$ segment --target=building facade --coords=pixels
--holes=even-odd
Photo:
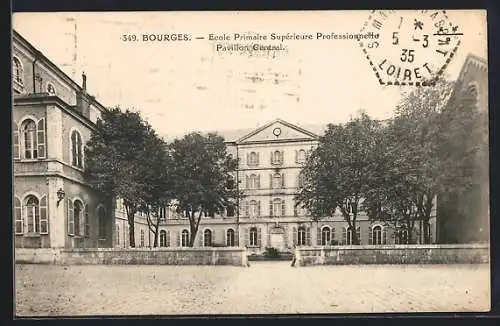
[[[86,76],[83,74],[83,85],[79,85],[68,76],[17,32],[13,31],[12,38],[12,90],[13,96],[12,121],[13,187],[13,229],[16,248],[40,248],[111,247],[113,243],[113,213],[112,199],[90,188],[83,176],[85,165],[85,145],[95,128],[95,123],[105,108],[93,97],[86,92]]]
[[[361,245],[378,245],[399,243],[393,229],[385,224],[370,220],[366,214],[358,214],[357,230],[351,230],[339,211],[332,217],[326,217],[315,223],[306,209],[297,206],[294,197],[301,183],[300,172],[308,156],[318,143],[318,135],[288,122],[278,119],[258,128],[237,139],[226,139],[228,150],[233,156],[238,158],[237,182],[239,189],[243,191],[244,197],[238,205],[238,209],[229,208],[222,214],[204,215],[201,220],[194,245],[198,247],[209,246],[245,246],[250,254],[263,254],[267,248],[275,248],[282,252],[291,252],[295,246],[312,246],[351,245],[353,240],[353,231],[357,233]],[[160,226],[159,246],[185,247],[189,245],[190,231],[188,218],[170,208],[163,213],[164,219]],[[431,221],[431,241],[435,242],[436,218],[434,211]],[[417,240],[420,231],[417,227],[414,231]]]

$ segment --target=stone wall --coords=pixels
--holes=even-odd
[[[136,248],[122,249],[124,248],[95,248],[61,249],[37,249],[15,248],[15,257],[16,263],[29,263],[70,265],[97,264],[117,264],[172,265],[222,265],[247,266],[247,254],[245,249],[241,248]]]
[[[374,246],[347,246],[325,247],[304,247],[296,248],[295,252],[296,258],[296,266],[323,265],[371,264],[458,264],[481,263],[488,263],[490,259],[489,246],[481,244],[463,244],[459,245],[396,245]]]

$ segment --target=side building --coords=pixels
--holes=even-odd
[[[465,192],[459,192],[454,189],[450,189],[438,200],[438,212],[440,219],[438,227],[438,239],[440,243],[458,243],[489,242],[490,234],[489,229],[490,217],[489,204],[490,206],[489,177],[488,116],[488,67],[486,59],[470,54],[466,59],[458,77],[447,108],[450,119],[449,123],[461,124],[457,119],[464,119],[459,110],[465,109],[467,105],[473,105],[479,113],[478,125],[481,130],[482,144],[476,154],[476,158],[471,168],[473,172],[472,185],[461,185],[469,189]],[[463,148],[477,145],[479,138],[463,144]]]
[[[85,145],[95,128],[95,123],[106,108],[86,91],[86,76],[83,74],[83,84],[79,85],[69,77],[50,60],[14,30],[12,36],[12,103],[13,205],[13,229],[16,248],[49,248],[113,247],[114,225],[113,199],[90,188],[83,175],[85,164]]]

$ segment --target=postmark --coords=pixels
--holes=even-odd
[[[458,25],[454,25],[450,20],[445,10],[372,10],[361,29],[362,33],[372,32],[380,36],[374,40],[367,40],[359,39],[359,44],[364,56],[381,85],[412,86],[432,86],[448,67],[461,43],[463,33]]]

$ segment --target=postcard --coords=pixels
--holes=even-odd
[[[484,312],[490,310],[490,252],[487,19],[485,10],[437,10],[126,12],[73,12],[13,13],[12,74],[13,245],[15,254],[15,313],[16,317],[77,316],[316,314],[440,312]]]

